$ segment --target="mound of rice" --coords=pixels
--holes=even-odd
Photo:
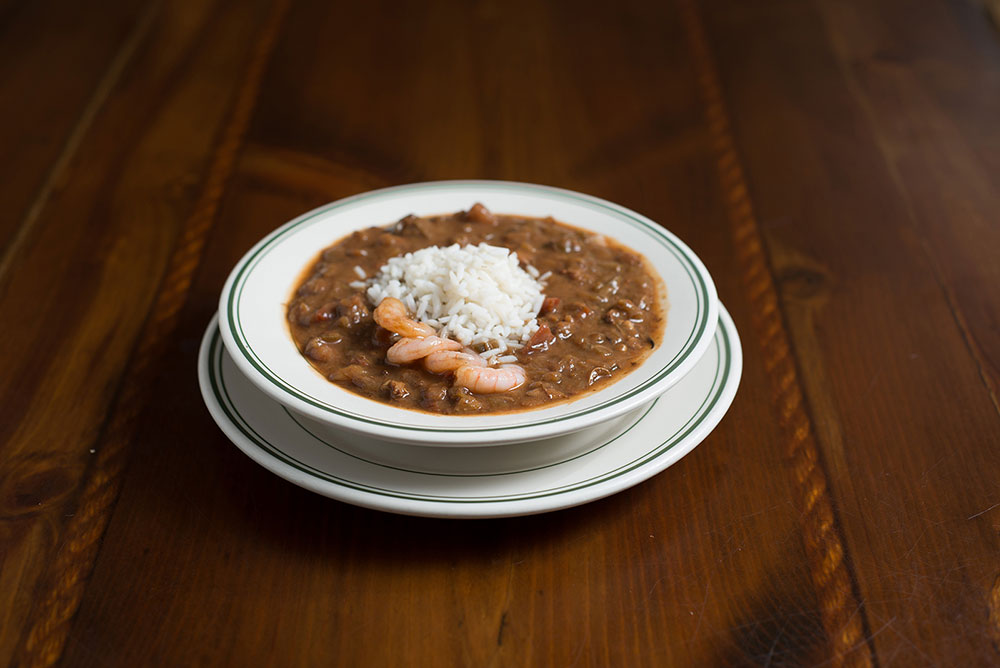
[[[357,287],[367,287],[368,298],[376,305],[385,297],[399,298],[417,319],[467,346],[483,343],[491,344],[492,349],[483,354],[488,358],[522,346],[539,328],[536,317],[544,298],[542,282],[546,278],[530,265],[522,270],[516,254],[505,248],[482,243],[461,247],[457,244],[443,248],[434,246],[392,258],[383,265],[377,275],[368,281],[358,282]]]

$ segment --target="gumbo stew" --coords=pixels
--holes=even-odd
[[[479,203],[466,212],[426,217],[408,216],[391,225],[357,231],[329,247],[305,271],[289,302],[287,316],[291,334],[300,351],[325,378],[360,395],[401,407],[443,414],[477,414],[532,409],[576,397],[614,382],[639,365],[660,342],[665,321],[662,286],[642,256],[604,236],[575,228],[552,219],[493,214]],[[532,265],[542,277],[545,298],[537,315],[538,329],[522,347],[512,352],[520,369],[516,386],[505,391],[476,392],[486,386],[458,381],[455,370],[433,374],[421,360],[396,365],[387,359],[387,352],[402,336],[376,323],[374,309],[358,279],[374,276],[388,259],[432,246],[478,244],[483,242],[515,251],[522,266]],[[463,352],[484,353],[493,346],[487,341]]]

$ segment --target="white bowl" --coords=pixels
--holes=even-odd
[[[712,341],[718,321],[719,306],[714,283],[701,261],[674,235],[642,215],[605,200],[562,189],[519,183],[491,181],[446,181],[401,186],[364,193],[322,206],[281,226],[256,244],[234,267],[219,297],[219,324],[224,344],[240,370],[260,389],[292,411],[334,428],[389,441],[432,446],[483,446],[535,440],[573,432],[622,415],[654,399],[683,377],[700,359]],[[408,214],[431,215],[465,210],[478,201],[497,213],[542,217],[550,216],[569,225],[603,234],[644,255],[665,284],[668,302],[663,340],[640,367],[600,391],[584,394],[575,400],[533,410],[502,414],[447,416],[402,409],[357,395],[326,380],[299,352],[290,335],[286,322],[287,301],[306,265],[323,249],[355,230],[392,223]]]

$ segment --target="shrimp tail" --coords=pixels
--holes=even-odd
[[[415,320],[410,317],[406,307],[401,300],[391,297],[385,297],[376,307],[373,312],[373,316],[377,324],[388,330],[409,338],[421,338],[436,335],[435,330],[426,324]]]
[[[427,336],[422,338],[403,338],[390,347],[385,355],[388,362],[395,364],[407,364],[426,357],[436,351],[458,350],[462,345],[453,340],[434,336]]]
[[[473,392],[481,394],[499,393],[514,390],[526,381],[526,373],[522,367],[512,364],[495,367],[462,366],[455,371],[455,385],[465,387]]]

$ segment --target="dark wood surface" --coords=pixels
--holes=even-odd
[[[665,3],[336,3],[291,1],[102,3],[99,11],[66,0],[0,2],[0,208],[0,573],[0,665],[337,665],[590,666],[729,665],[1000,666],[1000,36],[983,7],[973,2],[671,0]],[[381,186],[447,178],[497,178],[562,186],[617,201],[670,227],[704,259],[742,335],[746,368],[730,413],[700,447],[664,473],[621,494],[577,508],[528,518],[460,522],[402,517],[356,508],[299,489],[255,465],[224,438],[202,405],[195,374],[196,348],[230,267],[263,234],[312,206]]]

